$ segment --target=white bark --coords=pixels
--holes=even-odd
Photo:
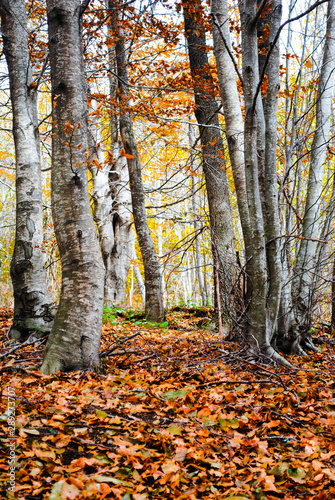
[[[20,339],[24,340],[32,331],[38,336],[44,335],[51,330],[55,313],[47,288],[43,250],[43,225],[40,146],[38,127],[37,92],[36,84],[33,80],[28,45],[27,17],[25,0],[1,0],[0,5],[3,45],[9,71],[10,91],[13,113],[13,132],[15,145],[16,163],[16,232],[14,252],[11,264],[11,275],[14,291],[14,321],[9,333],[10,338]]]
[[[244,166],[244,124],[236,80],[236,70],[234,65],[229,27],[228,7],[227,0],[211,0],[211,14],[215,57],[219,82],[221,96],[225,119],[226,134],[236,191],[237,200],[243,233],[246,245],[250,237],[250,220],[247,199],[246,184]]]
[[[265,101],[266,109],[264,113],[259,86],[259,67],[257,25],[257,0],[240,0],[239,5],[241,18],[242,36],[242,55],[243,87],[245,103],[245,122],[244,135],[245,157],[245,170],[251,233],[250,243],[246,245],[246,256],[250,263],[248,271],[252,288],[251,300],[248,318],[247,336],[250,344],[254,350],[258,350],[284,364],[288,364],[286,360],[277,354],[271,345],[274,326],[277,316],[280,294],[280,277],[274,274],[275,263],[277,263],[279,272],[279,263],[275,254],[269,254],[266,244],[270,242],[272,237],[279,237],[279,222],[277,223],[275,214],[276,206],[275,196],[271,191],[270,196],[266,199],[266,177],[273,180],[275,169],[275,139],[277,106],[276,102],[278,93],[277,75],[279,63],[275,45],[268,63],[267,72],[269,79],[269,94]],[[272,9],[280,9],[275,14],[280,19],[280,12],[281,2],[272,2]],[[269,280],[279,280],[273,285]]]
[[[308,329],[311,322],[315,279],[314,270],[317,264],[317,242],[311,240],[317,240],[319,236],[321,227],[320,211],[324,170],[327,148],[330,138],[331,115],[335,68],[335,1],[330,1],[328,5],[328,15],[325,44],[324,49],[315,108],[316,116],[315,131],[312,146],[307,191],[307,196],[303,220],[302,239],[294,268],[293,295],[293,302],[295,317],[295,327],[299,326]]]
[[[97,109],[97,102],[93,100],[90,109],[93,114],[91,118],[90,133],[90,159],[98,161],[99,169],[95,161],[90,161],[90,167],[93,183],[94,219],[98,229],[100,243],[105,269],[104,299],[106,304],[125,305],[126,297],[126,287],[135,235],[132,229],[130,192],[128,187],[129,179],[126,159],[120,155],[121,147],[119,143],[118,128],[118,120],[111,119],[111,152],[115,163],[106,162],[105,147],[103,142],[100,118]]]

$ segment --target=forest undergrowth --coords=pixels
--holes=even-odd
[[[161,325],[146,322],[138,315],[118,311],[105,314],[101,349],[102,368],[100,373],[88,372],[59,373],[44,377],[39,370],[45,339],[22,346],[8,341],[6,334],[11,322],[11,315],[5,310],[0,311],[1,406],[0,419],[0,497],[7,498],[9,440],[7,406],[8,387],[15,391],[16,405],[16,491],[9,498],[32,500],[100,499],[141,500],[160,498],[173,499],[218,499],[222,500],[303,499],[323,500],[335,499],[335,377],[334,340],[324,331],[320,331],[315,341],[321,351],[305,357],[290,357],[294,369],[273,367],[267,363],[250,363],[242,344],[224,341],[204,329],[210,313],[207,309],[178,308],[168,313],[167,322]]]

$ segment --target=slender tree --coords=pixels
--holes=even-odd
[[[222,311],[225,322],[229,324],[229,304],[232,291],[229,285],[234,283],[236,253],[229,197],[228,184],[225,169],[225,156],[218,115],[219,107],[213,95],[213,80],[210,72],[206,46],[205,30],[202,20],[203,11],[199,2],[191,4],[184,2],[184,14],[185,30],[191,71],[194,83],[195,113],[199,128],[203,162],[203,169],[205,177],[209,208],[213,258],[215,271],[214,276],[215,281],[220,281],[220,297],[216,294],[216,311],[218,315],[222,305]],[[219,288],[219,282],[215,288]]]
[[[133,213],[134,222],[144,265],[145,285],[145,313],[148,320],[159,322],[163,321],[164,317],[164,310],[162,289],[161,282],[162,277],[159,263],[148,225],[145,204],[144,188],[142,179],[141,166],[137,146],[134,135],[132,122],[129,110],[129,94],[127,60],[127,54],[125,42],[121,24],[119,18],[119,13],[120,7],[119,3],[113,0],[109,0],[108,7],[111,14],[110,20],[112,28],[114,32],[117,67],[118,83],[118,96],[121,107],[120,118],[120,128],[122,141],[128,166]]]
[[[16,231],[14,251],[10,269],[14,292],[14,321],[9,333],[10,338],[25,340],[30,333],[34,332],[39,336],[44,335],[51,330],[55,313],[54,308],[47,289],[44,258],[43,253],[43,229],[40,144],[38,126],[37,97],[37,85],[33,78],[29,53],[26,5],[24,0],[0,0],[1,25],[3,38],[3,46],[8,66],[13,117],[13,130],[16,160]]]
[[[47,5],[52,93],[53,144],[52,149],[52,202],[53,216],[62,267],[62,285],[60,301],[53,329],[47,343],[41,370],[46,374],[60,370],[67,370],[88,368],[97,365],[100,342],[103,298],[104,269],[96,231],[91,213],[87,185],[88,128],[87,117],[87,92],[82,55],[81,26],[83,11],[88,2],[81,4],[80,0],[48,0]]]
[[[201,245],[200,226],[198,218],[198,208],[199,202],[197,176],[196,178],[193,174],[191,178],[192,188],[192,207],[194,220],[193,225],[194,225],[195,239],[196,264],[200,295],[202,300],[202,306],[206,306],[208,302],[203,271],[204,265],[204,261],[203,256],[201,250]],[[189,137],[190,155],[191,168],[193,172],[191,173],[196,173],[196,161],[193,149],[195,142],[194,126],[191,124],[189,124],[188,133]]]
[[[315,130],[312,145],[307,190],[307,196],[303,218],[302,231],[302,237],[295,263],[293,280],[292,295],[294,318],[291,328],[296,331],[294,337],[305,337],[311,326],[315,289],[318,282],[318,277],[315,272],[317,265],[318,251],[317,253],[318,240],[322,227],[321,206],[324,172],[327,150],[330,138],[331,115],[335,72],[335,2],[331,0],[328,4],[326,35],[322,61],[319,76],[319,82],[315,105]]]

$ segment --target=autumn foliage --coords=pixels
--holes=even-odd
[[[232,342],[225,342],[201,327],[208,321],[209,310],[183,309],[168,313],[169,325],[164,327],[146,323],[140,316],[124,314],[111,323],[105,324],[101,354],[102,373],[79,372],[44,376],[38,371],[43,350],[41,342],[20,347],[10,355],[4,336],[1,348],[4,363],[1,369],[2,404],[1,415],[1,497],[5,498],[7,475],[7,448],[6,395],[8,386],[15,387],[17,426],[17,482],[15,498],[31,500],[100,499],[141,500],[158,498],[175,499],[287,499],[307,498],[322,500],[335,498],[335,447],[334,360],[331,340],[325,332],[319,337],[320,352],[307,358],[292,358],[295,368],[275,370],[261,362],[250,363],[241,346]],[[2,334],[8,327],[10,319],[4,311],[1,318]]]

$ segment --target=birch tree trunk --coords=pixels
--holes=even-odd
[[[60,301],[54,325],[46,346],[43,363],[41,369],[43,373],[51,373],[60,370],[64,371],[94,367],[98,365],[103,301],[104,269],[96,231],[91,213],[87,185],[87,159],[88,135],[86,85],[82,55],[81,36],[82,6],[80,0],[47,0],[47,6],[52,94],[53,141],[52,148],[52,209],[62,268],[62,284]]]
[[[10,91],[13,113],[13,130],[16,160],[16,231],[14,251],[10,270],[14,293],[14,321],[9,333],[10,338],[25,340],[33,331],[38,337],[50,332],[55,314],[53,305],[49,296],[46,283],[45,264],[42,251],[43,245],[43,228],[40,144],[38,126],[37,88],[32,76],[28,45],[27,17],[25,0],[0,0],[0,8],[3,42],[3,47],[8,66],[10,85]]]
[[[234,281],[236,256],[234,235],[229,198],[228,182],[226,178],[224,152],[220,126],[218,119],[218,105],[212,94],[213,88],[213,81],[209,69],[209,64],[206,49],[206,43],[204,27],[200,20],[202,13],[200,6],[195,5],[190,6],[184,5],[185,34],[187,42],[191,72],[193,77],[195,102],[195,114],[199,127],[202,150],[203,166],[207,190],[212,238],[212,248],[214,260],[219,265],[220,287],[220,293],[221,297],[217,297],[217,301],[222,300],[224,322],[229,323],[229,310],[232,291],[228,285]]]
[[[132,126],[132,122],[128,108],[129,103],[128,76],[125,44],[121,26],[118,17],[118,11],[121,7],[113,0],[109,0],[109,7],[111,14],[111,19],[112,27],[114,31],[117,66],[119,96],[119,101],[121,106],[120,121],[121,138],[127,159],[134,220],[135,226],[143,261],[145,278],[145,290],[146,294],[145,303],[145,313],[147,321],[162,322],[165,315],[164,310],[161,279],[161,272],[159,263],[152,239],[147,220],[147,215],[145,205],[145,199],[140,160]]]
[[[307,196],[303,220],[302,237],[294,269],[292,300],[294,311],[294,321],[291,328],[304,337],[310,328],[312,319],[315,277],[314,270],[317,264],[316,260],[317,254],[317,240],[319,236],[321,227],[320,218],[320,209],[323,184],[324,168],[328,143],[330,139],[331,113],[335,70],[335,2],[331,0],[328,4],[326,36],[315,107],[316,119],[314,136],[312,146],[307,191]]]

